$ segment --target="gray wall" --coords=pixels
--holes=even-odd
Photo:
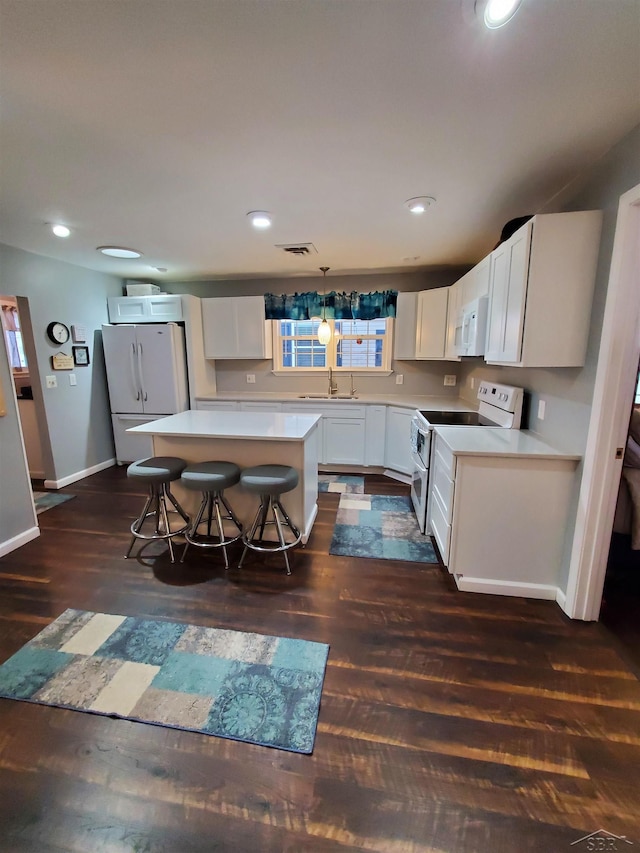
[[[107,297],[121,294],[121,279],[92,271],[0,244],[0,293],[27,298],[28,312],[21,299],[20,313],[23,324],[28,313],[33,331],[33,349],[27,353],[35,401],[46,420],[43,448],[46,479],[59,480],[100,464],[114,457],[107,388],[100,337],[101,324],[107,322]],[[46,336],[46,326],[53,320],[86,326],[91,365],[74,367],[78,385],[70,386],[67,371],[51,371],[51,356],[60,351],[71,354],[72,341],[62,347],[54,346]],[[45,376],[56,373],[58,388],[45,389]]]

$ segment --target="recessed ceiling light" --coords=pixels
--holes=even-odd
[[[60,224],[53,224],[52,227],[52,232],[58,237],[65,238],[70,236],[71,231],[67,226]]]
[[[436,199],[432,197],[416,197],[410,199],[405,202],[405,205],[411,213],[419,215],[425,212],[431,205],[435,203]]]
[[[132,259],[141,257],[142,253],[136,250],[122,247],[112,246],[102,246],[97,248],[97,250],[106,255],[112,257],[124,259]]]
[[[271,214],[266,211],[251,211],[247,214],[254,228],[261,229],[269,228],[271,226],[272,222]]]
[[[487,27],[491,29],[496,29],[502,27],[512,19],[521,4],[521,0],[487,0],[484,10],[484,22]]]

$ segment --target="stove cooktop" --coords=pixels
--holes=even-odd
[[[420,414],[432,425],[467,426],[477,426],[490,425],[489,421],[481,418],[477,411],[430,411],[420,411]]]

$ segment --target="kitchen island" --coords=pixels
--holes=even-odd
[[[128,432],[150,435],[153,441],[153,454],[157,456],[176,456],[184,459],[190,464],[206,461],[227,461],[237,463],[241,469],[263,464],[280,464],[292,466],[298,471],[299,481],[295,489],[283,495],[282,501],[292,520],[302,533],[302,542],[307,543],[317,512],[318,474],[318,425],[321,415],[256,412],[222,412],[189,410],[131,428]],[[245,491],[239,484],[224,492],[244,526],[250,525],[258,505],[258,497]],[[178,481],[172,485],[172,490],[182,505],[191,516],[196,512],[200,499],[199,493],[183,489]]]

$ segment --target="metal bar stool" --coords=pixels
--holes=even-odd
[[[194,520],[185,533],[186,543],[181,559],[183,562],[190,545],[205,548],[221,548],[224,556],[225,567],[229,569],[229,564],[226,546],[240,539],[242,532],[242,526],[223,494],[223,490],[240,482],[241,468],[233,463],[222,461],[209,461],[190,465],[181,474],[181,485],[188,489],[202,492],[202,501]],[[233,522],[238,532],[236,536],[225,537],[223,520]],[[198,532],[198,528],[206,523],[206,534]],[[212,534],[212,525],[214,521],[217,528],[217,536]],[[227,512],[224,516],[221,512],[221,504]]]
[[[240,482],[245,490],[260,495],[260,504],[249,533],[243,534],[242,539],[245,546],[238,568],[241,568],[248,550],[271,553],[282,552],[284,556],[287,575],[291,574],[287,551],[301,541],[301,533],[289,517],[279,499],[280,495],[292,490],[297,486],[299,478],[297,470],[289,466],[273,464],[251,467],[242,471]],[[267,525],[275,525],[278,536],[278,543],[263,543],[264,530]],[[287,543],[283,533],[283,526],[288,527],[295,537],[294,541]],[[268,519],[269,511],[273,515],[273,520]],[[257,527],[260,526],[260,534],[256,537]]]
[[[147,485],[150,491],[141,514],[131,526],[132,540],[124,559],[129,557],[136,539],[150,540],[161,539],[167,540],[171,558],[171,562],[175,562],[173,538],[185,532],[189,525],[189,518],[170,491],[169,483],[179,479],[187,464],[186,460],[176,457],[151,457],[131,464],[127,470],[127,476]],[[178,529],[172,530],[169,521],[169,513],[178,513],[186,523]],[[152,520],[155,530],[151,533],[143,533],[142,529],[147,519]],[[167,509],[167,499],[173,505],[174,509]]]

